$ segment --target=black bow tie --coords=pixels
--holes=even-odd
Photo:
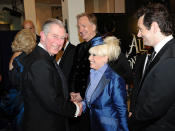
[[[51,58],[50,59],[53,61],[54,61],[56,56],[54,55],[49,57]]]

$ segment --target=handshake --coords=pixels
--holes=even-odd
[[[79,109],[79,112],[77,116],[80,116],[81,115],[83,111],[83,107],[82,100],[83,100],[81,96],[80,97],[80,93],[71,92],[70,95],[71,99],[70,102],[71,100],[74,104],[78,105]]]

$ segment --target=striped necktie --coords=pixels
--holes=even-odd
[[[144,69],[147,69],[152,61],[153,61],[154,58],[156,53],[154,50],[149,57],[148,55],[148,59],[146,64],[146,68]]]

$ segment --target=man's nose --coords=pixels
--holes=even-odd
[[[92,59],[92,55],[90,55],[88,59],[91,60]]]
[[[81,26],[79,29],[80,34],[83,30],[83,28]]]
[[[138,31],[137,36],[140,37],[142,36],[140,31]]]

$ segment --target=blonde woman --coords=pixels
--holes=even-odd
[[[28,54],[35,48],[36,44],[36,36],[28,29],[24,29],[20,31],[16,34],[16,35],[13,42],[12,43],[11,47],[13,52],[14,52],[13,56],[11,58],[9,65],[9,70],[12,70],[13,68],[13,63],[12,65],[14,58],[15,58],[23,53],[26,54]]]
[[[125,83],[122,77],[121,77],[113,70],[109,67],[108,62],[112,61],[117,59],[121,51],[120,47],[119,46],[119,41],[116,37],[110,36],[112,37],[106,37],[103,42],[102,37],[96,37],[92,42],[93,47],[91,47],[89,51],[90,55],[89,58],[91,71],[90,69],[90,78],[89,82],[88,87],[85,94],[85,98],[83,101],[83,110],[84,112],[89,111],[91,124],[91,131],[128,131],[127,118],[126,92]],[[76,96],[73,98],[72,96],[72,101],[73,101],[79,98],[81,96]]]
[[[13,127],[13,130],[17,131],[21,131],[22,129],[21,125],[24,108],[23,107],[23,100],[21,94],[21,90],[22,86],[21,81],[22,78],[21,75],[23,71],[24,65],[24,60],[26,55],[27,55],[35,48],[36,44],[36,36],[28,29],[23,29],[17,33],[11,46],[14,53],[12,57],[11,58],[9,65],[9,71],[10,87],[8,95],[7,93],[8,103],[8,107],[9,109],[7,111],[10,116],[11,114],[13,118],[12,123]],[[11,112],[8,112],[9,111]]]

